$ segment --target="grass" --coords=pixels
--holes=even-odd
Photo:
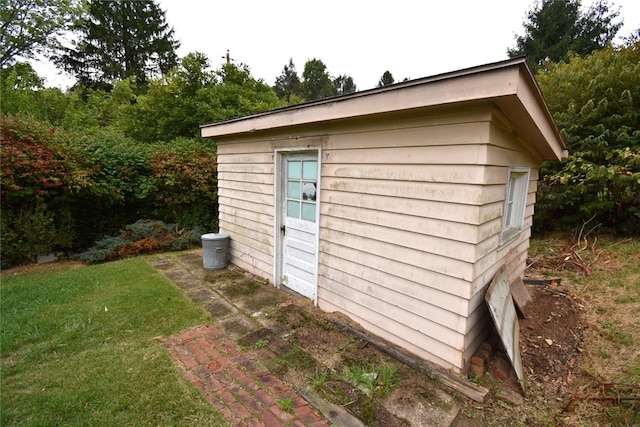
[[[292,413],[293,411],[293,400],[290,398],[282,398],[278,400],[278,405],[281,410],[287,413]]]
[[[162,339],[192,326],[209,321],[209,315],[187,299],[177,287],[150,267],[142,257],[105,264],[85,267],[70,263],[22,271],[8,271],[2,275],[0,313],[1,323],[1,371],[2,403],[0,422],[2,426],[23,425],[74,425],[91,426],[114,425],[226,425],[222,415],[208,403],[200,392],[181,376],[162,344]]]
[[[326,386],[327,382],[329,378],[330,371],[326,369],[320,370],[316,369],[315,373],[307,378],[307,381],[313,390],[317,392],[322,391]]]

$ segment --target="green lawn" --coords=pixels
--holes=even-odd
[[[10,270],[3,274],[0,290],[1,352],[1,413],[0,422],[1,426],[22,425],[37,426],[66,425],[98,426],[113,425],[227,425],[220,413],[208,403],[200,392],[181,376],[162,344],[162,338],[196,325],[211,322],[208,313],[189,301],[178,288],[148,265],[143,257],[86,267],[75,264],[65,264],[14,273]]]

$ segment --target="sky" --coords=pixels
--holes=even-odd
[[[308,60],[321,59],[331,77],[346,74],[352,77],[359,91],[375,87],[385,71],[390,71],[396,81],[425,77],[507,59],[507,48],[514,47],[516,35],[522,35],[525,16],[536,0],[388,0],[383,2],[351,0],[325,0],[312,2],[301,0],[158,0],[181,45],[177,52],[179,57],[197,51],[206,54],[215,70],[226,61],[227,49],[233,62],[247,64],[253,77],[272,86],[291,58],[300,77]],[[618,34],[625,37],[640,26],[640,0],[609,0],[610,5],[619,6],[624,25]],[[45,77],[47,86],[69,87],[74,81],[59,73],[47,63],[34,66],[40,75]],[[582,0],[583,8],[593,4],[593,0]]]

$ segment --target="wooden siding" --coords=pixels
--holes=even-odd
[[[524,275],[529,244],[530,233],[533,217],[538,175],[539,160],[526,149],[526,143],[514,137],[504,125],[503,121],[498,120],[492,122],[490,136],[491,142],[487,151],[489,164],[497,167],[502,165],[503,175],[503,187],[506,195],[506,188],[509,167],[530,167],[530,172],[523,230],[512,240],[507,242],[502,242],[500,238],[503,203],[500,204],[501,213],[499,217],[489,222],[493,224],[489,229],[496,232],[484,235],[486,242],[492,242],[484,246],[488,249],[484,254],[480,253],[474,266],[474,278],[471,288],[472,297],[469,302],[468,329],[466,333],[466,340],[464,354],[465,365],[468,363],[475,350],[490,330],[488,326],[491,321],[484,299],[484,295],[489,284],[501,265],[505,267],[511,282]]]
[[[377,334],[425,358],[457,371],[464,370],[463,348],[465,344],[474,265],[480,255],[491,249],[483,247],[487,239],[479,240],[479,226],[500,217],[504,195],[504,168],[486,167],[490,116],[474,113],[450,116],[443,124],[407,121],[403,128],[394,123],[393,128],[366,128],[357,134],[348,130],[330,135],[323,150],[320,233],[320,286],[318,292],[318,305],[325,310],[341,310]],[[495,223],[488,226],[498,234]]]
[[[230,245],[229,250],[232,263],[250,272],[273,282],[274,244],[273,228],[274,220],[274,201],[273,152],[267,141],[237,144],[218,143],[218,194],[220,209],[219,219],[220,229],[230,234]]]
[[[274,234],[275,217],[274,150],[282,147],[321,146],[320,225],[317,305],[327,311],[341,311],[372,332],[422,357],[458,372],[464,371],[470,357],[490,329],[489,317],[484,304],[484,290],[499,267],[505,263],[513,280],[524,272],[536,184],[538,162],[500,121],[492,123],[496,113],[484,107],[428,116],[329,125],[323,128],[323,137],[314,139],[309,135],[318,134],[318,128],[290,129],[253,136],[218,141],[220,228],[231,235],[230,251],[233,263],[274,283],[276,241]],[[525,228],[512,242],[501,242],[502,217],[509,165],[532,167],[525,217]]]

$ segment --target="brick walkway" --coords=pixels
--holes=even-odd
[[[195,384],[206,396],[211,403],[220,409],[226,419],[236,426],[329,426],[328,422],[314,411],[306,401],[275,376],[260,366],[236,346],[235,342],[219,329],[213,326],[194,328],[172,337],[164,343],[172,357],[184,372],[186,378]],[[290,412],[283,410],[284,402],[292,403]]]

